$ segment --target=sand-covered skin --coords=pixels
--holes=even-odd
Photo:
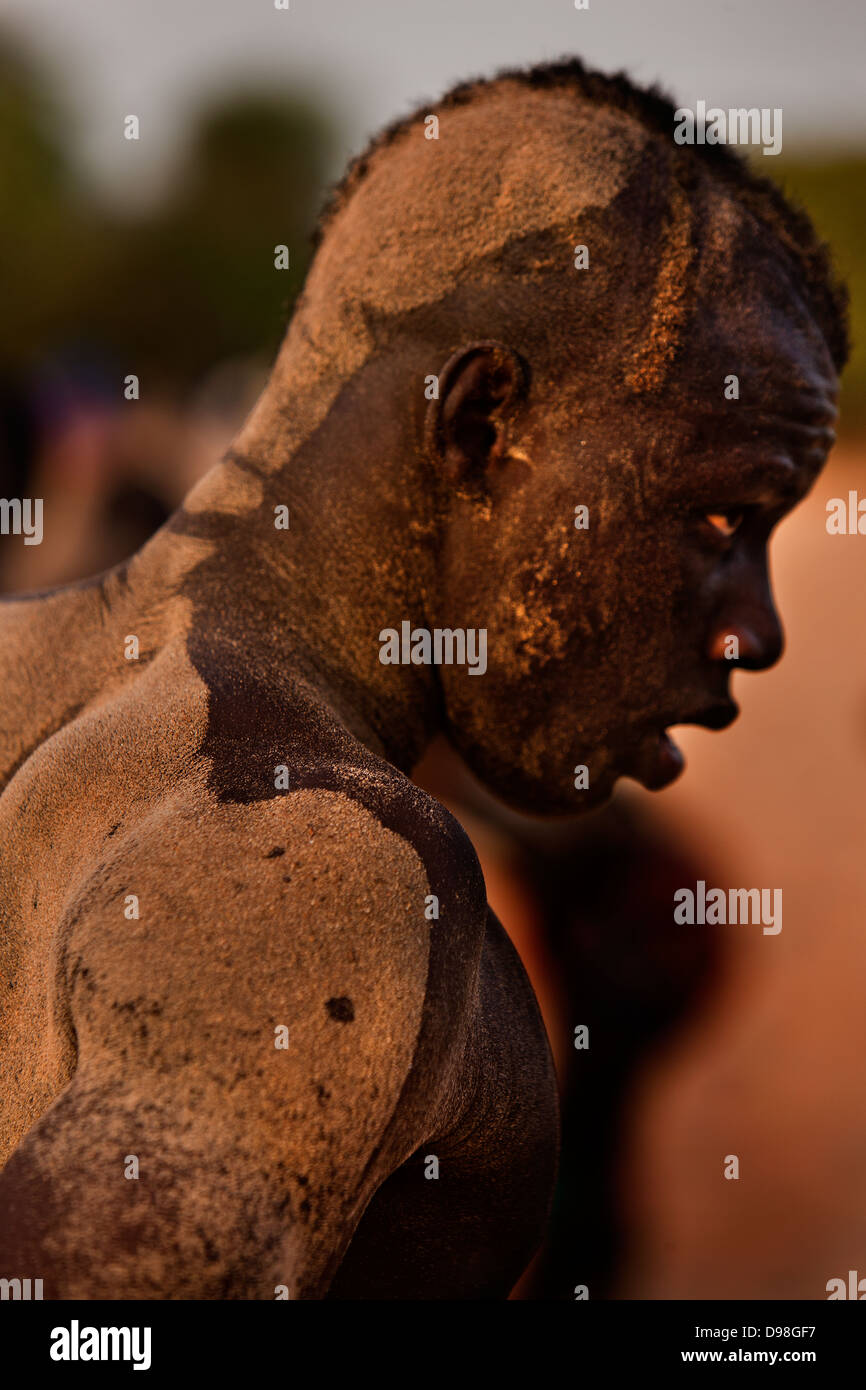
[[[537,1246],[550,1207],[557,1151],[556,1088],[546,1036],[525,972],[487,905],[477,857],[455,821],[407,777],[430,738],[445,729],[484,782],[513,805],[569,814],[604,799],[620,774],[651,767],[660,721],[722,697],[728,672],[707,663],[709,641],[739,622],[752,667],[769,664],[779,646],[757,533],[743,565],[716,566],[682,518],[723,503],[747,465],[765,457],[768,410],[800,416],[802,481],[817,471],[835,389],[832,354],[805,289],[818,251],[796,247],[777,208],[715,155],[712,178],[693,151],[676,151],[651,101],[621,100],[619,85],[542,71],[536,88],[512,77],[443,103],[440,142],[425,142],[420,116],[374,152],[337,200],[267,388],[229,453],[166,526],[126,565],[88,585],[0,605],[0,912],[0,1042],[5,1057],[0,1109],[2,1277],[43,1277],[47,1297],[272,1297],[281,1285],[293,1296],[506,1297]],[[487,631],[491,664],[479,680],[463,665],[383,664],[379,633],[402,623]],[[721,400],[720,378],[733,363],[753,390],[735,417]],[[576,799],[573,768],[591,764],[591,793]],[[574,502],[589,504],[591,529],[574,529]],[[574,245],[586,242],[592,273],[575,269]],[[439,1182],[424,1179],[429,1154],[443,1164]]]
[[[4,1269],[38,1268],[48,1297],[272,1298],[282,1285],[296,1298],[325,1293],[365,1206],[388,1176],[437,1130],[452,1129],[471,1100],[484,1105],[477,1056],[487,1032],[479,1013],[479,969],[487,909],[475,856],[446,812],[358,745],[353,769],[311,751],[297,707],[284,702],[284,749],[292,790],[279,794],[273,786],[273,755],[243,726],[246,713],[261,738],[262,709],[234,707],[238,763],[263,795],[229,794],[205,749],[211,699],[179,636],[190,617],[185,600],[167,606],[150,632],[150,660],[126,663],[121,652],[132,614],[108,611],[97,590],[84,588],[63,601],[4,607],[7,633],[29,607],[31,622],[18,671],[36,661],[32,643],[66,642],[70,625],[94,661],[83,661],[76,714],[57,715],[49,698],[33,722],[43,736],[7,785],[0,803],[4,918],[0,1036],[4,1062],[0,1133],[5,1170],[0,1185]],[[485,1205],[467,1175],[490,1168],[470,1139],[459,1144],[465,1179],[445,1207],[457,1231],[464,1205],[483,1222]],[[517,965],[515,1000],[523,998],[541,1067],[525,1098],[548,1076],[549,1060],[534,1000]],[[400,1275],[402,1227],[373,1242],[389,1276]],[[489,1064],[499,1087],[515,1039],[501,1036]],[[534,1238],[522,1231],[504,1281],[515,1278]],[[433,890],[441,896],[442,918],[429,921],[424,906]],[[412,1236],[412,1267],[421,1269],[422,1227]],[[501,1151],[494,1114],[488,1124],[494,1160]],[[335,725],[332,735],[350,757],[352,740]],[[137,896],[139,917],[127,917],[128,894]],[[139,1162],[139,1177],[124,1177],[131,1155]],[[415,1190],[425,1181],[420,1161],[411,1175]],[[438,1212],[428,1236],[432,1247],[443,1220]],[[283,1026],[288,1046],[274,1047]]]

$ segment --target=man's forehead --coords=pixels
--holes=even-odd
[[[783,313],[778,304],[743,300],[739,307],[717,305],[693,322],[685,334],[675,362],[659,390],[625,399],[619,395],[581,403],[577,431],[602,447],[602,452],[624,449],[637,462],[642,488],[656,485],[666,493],[675,479],[688,479],[698,490],[714,480],[724,486],[746,484],[752,491],[795,501],[817,476],[834,441],[838,379],[822,334],[810,317],[797,306]]]
[[[582,421],[612,428],[624,444],[630,435],[667,441],[667,447],[701,452],[711,440],[768,448],[775,446],[806,450],[831,447],[837,414],[838,377],[821,331],[806,310],[793,302],[787,310],[777,303],[743,299],[738,305],[714,303],[695,315],[684,334],[675,359],[657,391],[634,394],[621,387],[585,395],[589,384],[582,378],[574,382],[575,413]]]
[[[770,374],[779,382],[835,393],[837,377],[825,336],[810,303],[801,268],[790,259],[775,236],[725,188],[711,185],[706,190],[707,208],[704,246],[699,260],[686,345],[679,361],[694,354],[700,367],[726,364],[726,373],[736,372],[739,361],[747,373]]]
[[[762,350],[741,348],[739,359],[738,399],[732,391],[732,359],[725,360],[726,343],[719,341],[707,367],[699,369],[691,379],[674,385],[668,401],[666,419],[659,437],[665,438],[669,455],[678,459],[680,476],[687,476],[698,490],[712,481],[764,495],[794,501],[805,493],[822,468],[835,439],[837,378],[828,354],[817,353],[812,346],[783,335],[778,339],[776,356],[768,361]],[[711,378],[712,390],[701,389]]]
[[[736,300],[723,296],[699,309],[687,331],[669,384],[673,394],[694,413],[718,410],[729,416],[779,415],[808,421],[832,423],[838,390],[838,378],[823,333],[801,298],[794,292],[782,303],[777,295],[746,295]]]

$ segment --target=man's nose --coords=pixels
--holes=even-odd
[[[728,660],[732,664],[748,670],[764,670],[774,665],[781,657],[784,647],[784,635],[768,581],[737,596],[736,601],[728,601],[720,610],[711,627],[708,654],[712,661]]]

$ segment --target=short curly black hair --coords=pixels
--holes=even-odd
[[[731,145],[673,146],[673,136],[675,102],[657,87],[639,88],[624,72],[608,75],[587,69],[581,60],[574,56],[523,68],[502,69],[491,78],[471,78],[452,87],[438,101],[425,103],[383,128],[349,164],[342,178],[332,189],[319,218],[313,240],[317,248],[323,242],[332,221],[364,180],[372,161],[396,139],[431,112],[442,112],[469,103],[498,85],[511,80],[536,89],[569,89],[594,105],[612,107],[635,119],[647,130],[665,138],[684,163],[679,176],[688,183],[688,164],[711,175],[776,238],[799,271],[803,292],[822,331],[837,370],[841,370],[850,355],[848,290],[836,273],[828,246],[818,237],[808,213],[791,201],[773,180],[758,175],[746,159]]]

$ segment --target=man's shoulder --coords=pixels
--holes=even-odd
[[[375,1032],[374,1019],[386,1019],[389,1032],[418,1038],[421,1051],[443,1066],[459,1043],[470,1008],[487,924],[483,879],[470,843],[450,814],[418,789],[386,777],[383,785],[359,787],[352,769],[330,767],[328,776],[255,802],[218,801],[202,783],[179,790],[142,821],[116,834],[69,904],[62,930],[72,1012],[80,1033],[122,1045],[127,1032],[126,1001],[152,1001],[161,1021],[148,1020],[149,1029],[187,1036],[187,1014],[207,1028],[215,1015],[229,1038],[242,1035],[249,1012],[263,1011],[278,1024],[287,1008],[296,1027],[311,1030],[361,1019]]]
[[[263,860],[285,864],[312,865],[318,877],[339,881],[345,898],[363,878],[371,890],[374,884],[384,910],[390,893],[403,889],[423,890],[428,921],[443,917],[446,901],[454,918],[485,920],[486,892],[478,857],[463,827],[443,805],[394,768],[379,759],[310,759],[276,765],[274,793],[254,801],[221,801],[212,813],[232,826],[233,837],[250,848],[255,845]]]
[[[280,803],[288,823],[311,815],[315,807],[334,827],[342,816],[346,832],[344,853],[376,856],[378,843],[396,835],[421,859],[428,874],[440,880],[448,874],[459,882],[463,891],[485,901],[483,878],[472,843],[454,816],[386,759],[369,750],[304,681],[238,671],[237,665],[211,663],[207,681],[209,693],[207,724],[199,751],[208,764],[208,789],[220,804],[249,807],[248,819],[267,818],[271,803]],[[360,833],[349,834],[349,823]]]
[[[484,895],[483,877],[475,850],[463,827],[444,805],[391,765],[375,757],[356,761],[351,759],[305,765],[296,775],[293,788],[300,794],[309,791],[329,793],[335,798],[334,805],[348,803],[354,808],[353,815],[363,819],[370,832],[372,848],[382,834],[397,836],[418,856],[430,878],[456,877],[467,892],[475,890]]]
[[[259,796],[232,796],[200,763],[180,785],[149,805],[144,816],[118,828],[105,843],[91,874],[85,874],[81,896],[92,902],[116,895],[122,885],[139,885],[139,897],[177,917],[179,908],[192,919],[205,910],[210,921],[239,915],[254,931],[256,922],[313,911],[322,917],[403,922],[419,913],[424,920],[475,935],[483,931],[486,915],[486,891],[479,861],[465,830],[446,808],[391,765],[372,757],[338,759],[307,757],[290,758],[259,781]]]

